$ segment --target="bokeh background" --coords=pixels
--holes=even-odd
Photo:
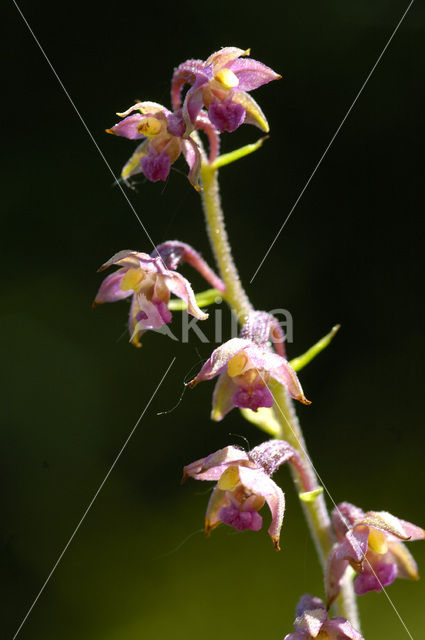
[[[175,363],[21,631],[23,639],[136,640],[281,638],[291,630],[295,603],[303,591],[323,595],[320,569],[286,468],[275,477],[288,494],[281,553],[275,554],[266,534],[238,533],[223,527],[206,540],[201,531],[209,488],[191,481],[180,487],[181,466],[227,444],[257,445],[264,436],[235,412],[219,425],[208,421],[212,384],[181,395],[185,378],[212,349],[195,338],[186,345],[153,333],[145,337],[142,351],[127,344],[125,302],[91,311],[91,303],[101,279],[95,269],[122,247],[150,251],[150,244],[12,2],[3,28],[8,76],[3,87],[3,180],[2,393],[2,513],[1,540],[3,637],[11,639],[174,355]],[[331,347],[301,373],[302,383],[313,405],[298,409],[312,456],[335,502],[347,499],[367,509],[383,509],[424,526],[423,336],[422,241],[424,7],[416,1],[253,284],[249,280],[408,4],[397,0],[262,2],[103,3],[99,2],[32,3],[22,0],[20,7],[114,171],[118,173],[134,144],[103,133],[116,119],[114,113],[128,107],[137,98],[169,103],[169,80],[174,66],[189,57],[204,58],[224,44],[252,48],[252,55],[283,74],[283,79],[254,93],[271,123],[271,138],[259,152],[221,171],[222,194],[231,239],[242,276],[257,309],[286,308],[294,315],[294,340],[288,355],[297,356],[339,321],[343,327]],[[197,195],[185,179],[183,161],[164,184],[143,183],[127,194],[155,242],[177,238],[193,244],[212,263]],[[367,640],[407,638],[407,634],[384,594],[368,594],[359,603]],[[423,636],[425,583],[396,582],[388,591],[414,639]],[[258,130],[247,126],[222,138],[225,151],[258,139]],[[425,575],[425,544],[410,546]],[[212,336],[212,322],[201,327]]]

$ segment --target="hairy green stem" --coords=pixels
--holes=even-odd
[[[355,629],[360,632],[360,621],[358,608],[353,586],[353,577],[351,567],[348,567],[341,584],[341,591],[335,603],[335,607],[337,614],[349,620]]]
[[[239,320],[242,324],[253,308],[242,286],[238,272],[234,262],[229,242],[220,201],[218,182],[218,171],[203,163],[201,170],[201,180],[203,189],[201,193],[210,241],[219,269],[221,277],[226,287],[225,298],[237,314]]]
[[[218,182],[218,170],[207,163],[204,155],[201,170],[201,180],[203,189],[201,195],[211,245],[220,271],[220,275],[226,286],[225,298],[237,315],[241,325],[253,308],[243,287],[232,255],[221,206]],[[306,470],[307,483],[296,470],[292,469],[293,478],[300,494],[320,487],[316,473],[308,453],[293,403],[286,389],[281,385],[273,384],[271,390],[275,399],[274,414],[281,427],[281,432],[278,436],[290,443],[298,453]],[[314,541],[322,567],[325,569],[326,561],[334,543],[330,519],[323,494],[319,492],[312,500],[301,500],[302,507]],[[351,579],[347,575],[336,603],[337,612],[349,620],[359,630],[359,622],[356,601]]]
[[[273,393],[275,400],[274,412],[281,425],[282,431],[281,437],[292,445],[297,451],[306,470],[310,486],[314,488],[319,488],[316,472],[306,447],[298,418],[295,411],[294,404],[286,389],[281,385],[276,384],[273,389]],[[329,515],[323,493],[319,493],[312,501],[300,500],[323,570],[326,570],[327,559],[335,541],[333,534]],[[360,624],[356,598],[351,577],[348,571],[342,583],[341,591],[334,605],[337,614],[348,619],[356,629],[360,631]],[[300,493],[306,490],[302,482],[302,478],[291,465],[291,471],[294,481]]]
[[[306,489],[299,475],[292,468],[292,473],[299,493],[316,489],[320,486],[313,466],[307,450],[293,402],[284,386],[275,384],[273,390],[275,401],[274,412],[281,425],[282,431],[282,439],[286,440],[298,453],[307,472],[310,487]],[[323,493],[319,493],[314,500],[308,502],[301,500],[302,507],[308,523],[322,567],[325,568],[327,558],[334,542],[330,519],[326,506]]]

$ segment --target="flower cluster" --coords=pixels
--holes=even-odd
[[[189,167],[188,179],[196,189],[200,189],[199,178],[201,152],[196,134],[197,129],[206,132],[210,146],[210,162],[215,159],[219,146],[219,132],[233,131],[243,123],[254,124],[266,133],[269,129],[267,121],[260,108],[248,92],[281,77],[265,65],[248,57],[250,52],[236,47],[226,47],[213,54],[204,62],[200,60],[189,60],[177,67],[173,75],[171,86],[173,112],[157,102],[140,101],[118,115],[123,119],[106,131],[112,134],[141,142],[120,173],[124,181],[138,174],[144,174],[147,179],[153,182],[167,179],[172,165],[182,153]],[[191,85],[182,104],[182,87],[187,84]]]
[[[259,531],[264,523],[260,511],[266,503],[272,513],[268,533],[278,551],[285,508],[285,494],[271,477],[286,461],[290,464],[323,557],[328,553],[325,580],[326,601],[304,594],[297,607],[293,631],[283,640],[364,640],[347,618],[329,617],[328,611],[340,593],[342,581],[350,566],[355,572],[354,591],[358,595],[381,590],[398,578],[418,579],[418,567],[403,543],[425,538],[424,529],[382,511],[364,511],[347,502],[340,503],[329,520],[323,496],[291,411],[289,396],[306,405],[311,404],[305,396],[296,372],[286,358],[283,333],[276,319],[264,311],[253,311],[248,300],[243,309],[244,322],[239,337],[229,340],[214,350],[188,386],[192,387],[217,377],[212,403],[212,420],[220,421],[235,407],[242,409],[246,418],[260,425],[265,414],[271,422],[279,410],[293,431],[287,437],[292,444],[280,439],[265,442],[247,452],[233,446],[225,447],[184,467],[183,478],[215,482],[206,510],[205,529],[207,535],[221,523],[241,531]],[[216,182],[209,189],[207,177],[242,150],[223,156],[216,162],[220,143],[220,133],[235,131],[242,123],[255,125],[264,132],[270,131],[267,119],[251,95],[250,91],[281,77],[268,67],[249,57],[251,51],[225,46],[205,60],[187,60],[175,69],[171,83],[172,111],[155,102],[138,102],[119,115],[121,120],[106,131],[140,143],[121,171],[124,182],[141,173],[152,182],[166,180],[175,161],[183,154],[189,168],[188,177],[195,189],[202,190],[201,175],[204,180],[204,205],[209,221],[208,208],[213,208],[214,220],[220,220],[221,212]],[[168,241],[156,247],[151,254],[128,250],[118,252],[100,268],[119,267],[102,282],[95,299],[94,306],[131,297],[129,320],[130,341],[140,347],[140,337],[149,329],[159,330],[172,320],[169,304],[172,294],[181,299],[195,318],[203,321],[209,316],[199,307],[191,285],[177,270],[181,263],[187,263],[196,269],[213,288],[223,293],[231,304],[232,277],[227,274],[236,272],[231,257],[223,267],[222,246],[227,242],[224,224],[209,222],[209,232],[228,288],[191,246],[178,241]],[[287,403],[285,416],[273,393],[275,388]],[[202,130],[210,145],[208,159],[198,134]],[[312,357],[310,350],[292,363],[298,372],[301,361]],[[265,430],[274,435],[284,433],[283,420],[274,432],[269,426]],[[201,165],[210,167],[201,174]]]

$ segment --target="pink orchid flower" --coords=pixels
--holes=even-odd
[[[118,265],[119,269],[105,278],[100,287],[94,302],[94,307],[107,302],[114,302],[132,296],[129,318],[129,331],[132,343],[137,347],[141,346],[140,337],[148,329],[158,329],[171,321],[172,315],[168,308],[171,293],[186,302],[190,314],[200,320],[206,320],[209,316],[198,307],[193,290],[188,280],[175,270],[180,262],[187,262],[197,269],[210,284],[221,291],[225,289],[224,285],[195,250],[187,244],[176,241],[169,241],[158,246],[151,255],[130,250],[124,250],[117,253],[98,270],[102,271],[112,265]]]
[[[165,181],[169,174],[171,166],[178,158],[183,153],[189,167],[188,179],[195,188],[199,190],[199,175],[201,158],[198,146],[190,135],[185,135],[186,126],[182,116],[181,110],[173,113],[161,105],[154,102],[138,102],[125,112],[116,114],[124,118],[106,132],[133,140],[142,140],[131,157],[122,169],[121,176],[126,181],[132,176],[143,173],[148,180],[155,182],[160,180]]]
[[[220,131],[232,132],[243,123],[253,124],[268,133],[269,129],[267,121],[259,106],[248,93],[262,85],[282,77],[264,64],[247,57],[251,51],[233,47],[225,47],[214,53],[204,62],[200,60],[190,60],[180,65],[174,72],[172,83],[172,99],[174,109],[181,108],[181,90],[186,83],[192,85],[185,97],[183,105],[183,115],[188,128],[195,125],[197,117],[204,105],[207,109],[210,121]]]
[[[221,420],[233,407],[246,408],[256,411],[261,407],[271,407],[275,401],[268,385],[271,378],[286,387],[292,397],[305,404],[310,404],[304,394],[296,373],[283,355],[283,342],[274,343],[281,353],[273,352],[268,341],[276,332],[277,322],[270,314],[255,311],[251,313],[238,338],[233,338],[214,350],[195,378],[187,384],[192,387],[201,382],[219,376],[213,397],[213,407],[212,416],[214,420]]]
[[[279,550],[280,533],[285,509],[285,499],[282,491],[270,477],[284,462],[290,462],[303,478],[304,486],[308,486],[309,480],[297,453],[286,441],[272,440],[259,445],[247,453],[237,447],[229,446],[219,450],[205,458],[196,461],[184,467],[183,481],[189,477],[199,480],[213,480],[218,482],[213,490],[207,508],[205,523],[205,530],[207,534],[222,523],[235,528],[240,531],[246,530],[259,531],[262,526],[262,518],[258,512],[267,501],[272,517],[268,532],[276,550]]]
[[[340,590],[341,580],[349,563],[358,574],[354,581],[355,593],[361,595],[373,590],[378,591],[391,584],[397,577],[417,580],[419,576],[416,563],[402,542],[425,539],[425,531],[412,523],[402,520],[384,511],[377,512],[371,511],[366,513],[349,503],[343,502],[333,511],[332,518],[339,542],[335,546],[329,557],[326,575],[326,586],[329,605],[334,601]]]
[[[295,632],[289,634],[285,636],[284,640],[308,640],[312,639],[323,640],[363,640],[363,636],[353,628],[350,622],[346,619],[341,617],[337,617],[329,619],[327,610],[322,600],[307,594],[301,597],[296,609],[296,618],[294,624]]]

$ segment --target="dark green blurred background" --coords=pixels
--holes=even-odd
[[[91,303],[101,279],[95,269],[115,252],[126,247],[150,252],[150,244],[12,3],[2,30],[8,51],[6,84],[3,88],[3,206],[2,360],[3,520],[1,534],[3,637],[11,639],[172,358],[176,362],[19,635],[23,639],[136,640],[281,638],[291,630],[295,603],[303,591],[322,595],[321,574],[286,468],[275,477],[288,495],[281,554],[274,553],[266,532],[240,534],[224,526],[206,540],[201,532],[209,487],[191,482],[180,488],[181,466],[227,444],[260,443],[263,435],[233,412],[220,425],[208,421],[212,384],[199,385],[169,414],[157,415],[177,405],[187,373],[209,354],[210,346],[195,339],[186,346],[156,334],[146,335],[141,352],[127,344],[125,302],[91,311]],[[421,266],[425,6],[415,3],[248,293],[259,309],[288,308],[294,317],[294,344],[289,346],[289,357],[297,356],[339,321],[343,328],[331,347],[300,375],[312,406],[298,408],[311,454],[335,501],[349,500],[367,509],[383,509],[425,526],[424,500],[423,361],[424,352]],[[220,172],[224,205],[242,279],[246,285],[408,4],[387,0],[201,3],[32,3],[22,0],[21,8],[112,167],[117,174],[135,145],[103,133],[136,98],[169,104],[169,80],[174,66],[189,57],[204,58],[224,44],[252,48],[252,54],[282,74],[284,79],[254,92],[271,123],[271,138],[259,152]],[[180,172],[173,170],[166,185],[141,183],[137,193],[127,193],[155,242],[176,238],[194,244],[212,263],[197,195]],[[367,640],[408,637],[384,594],[370,594],[359,601]],[[388,591],[415,640],[423,636],[425,583],[396,582]],[[258,139],[258,130],[248,126],[222,138],[225,151]],[[425,543],[410,546],[425,576]]]

